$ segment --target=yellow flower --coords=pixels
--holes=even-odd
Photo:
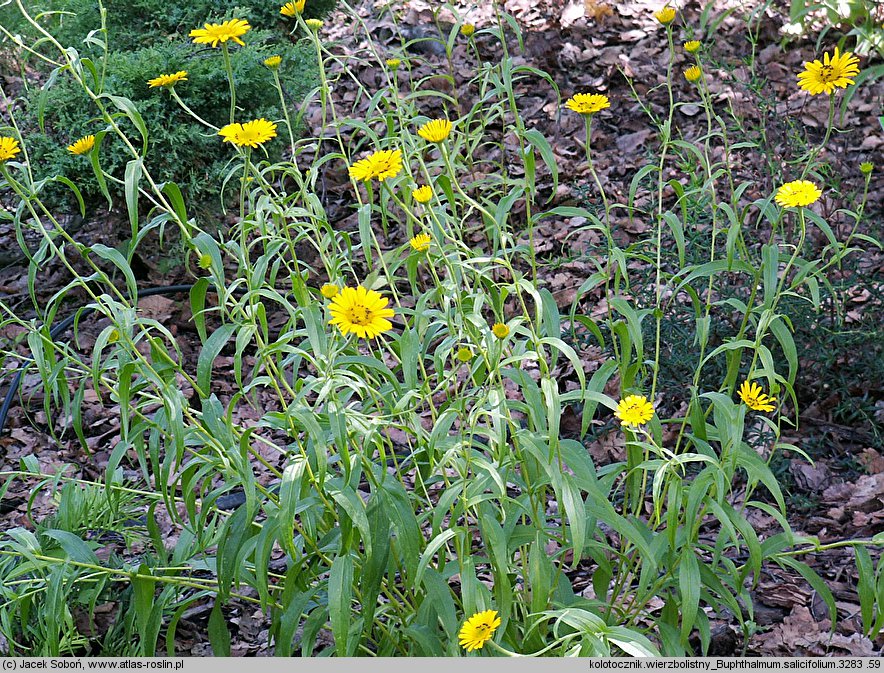
[[[12,158],[17,154],[21,152],[18,141],[15,138],[0,136],[0,162],[4,162]]]
[[[375,152],[349,167],[349,175],[356,180],[366,181],[376,178],[381,181],[394,177],[402,170],[402,155],[400,149],[394,150],[384,150]]]
[[[449,135],[453,126],[450,121],[442,119],[437,120],[432,120],[426,123],[418,129],[418,134],[423,138],[429,142],[435,143],[439,143],[445,140]]]
[[[667,5],[660,10],[654,13],[655,18],[662,24],[665,25],[672,23],[676,16],[676,9]]]
[[[865,175],[871,174],[875,168],[871,162],[864,162],[860,164],[859,169],[862,174]]]
[[[386,331],[392,329],[392,324],[386,319],[395,315],[394,309],[387,308],[388,300],[377,292],[359,286],[355,288],[345,287],[332,299],[329,309],[332,317],[328,324],[337,325],[343,335],[352,333],[361,338],[373,338]]]
[[[429,250],[432,238],[427,234],[419,234],[410,239],[410,244],[413,249],[418,252],[425,252]]]
[[[471,23],[464,23],[460,29],[460,33],[464,36],[468,38],[472,37],[476,30],[476,26]]]
[[[249,31],[251,27],[247,21],[240,19],[231,19],[220,24],[206,23],[204,28],[191,30],[189,36],[193,38],[194,43],[201,44],[210,44],[213,48],[217,47],[219,43],[225,43],[229,40],[232,40],[243,47],[245,43],[240,39],[242,35]]]
[[[688,68],[684,71],[684,75],[685,79],[689,82],[694,83],[698,82],[702,76],[702,71],[700,67],[695,65]]]
[[[785,207],[802,207],[810,205],[817,201],[823,192],[812,182],[804,180],[790,182],[785,184],[779,188],[776,194],[775,200],[778,205]]]
[[[501,625],[501,621],[496,610],[488,610],[474,614],[464,623],[459,633],[459,644],[469,652],[480,649],[493,637],[494,631]]]
[[[197,262],[197,266],[202,269],[207,270],[211,267],[212,261],[212,257],[207,253],[200,254]]]
[[[694,40],[682,43],[686,52],[693,54],[700,50],[702,45],[700,41]]]
[[[419,203],[423,204],[429,202],[433,196],[433,192],[431,186],[424,185],[413,190],[412,193],[413,198]]]
[[[738,393],[743,402],[752,410],[768,412],[773,411],[775,407],[776,398],[772,398],[762,393],[762,389],[758,384],[754,383],[750,384],[749,381],[744,381],[739,390]]]
[[[321,294],[328,299],[332,299],[339,293],[340,289],[336,284],[328,283],[323,285],[320,289]]]
[[[277,69],[282,61],[281,56],[277,55],[274,55],[267,58],[262,63],[267,67],[273,70]]]
[[[469,362],[473,357],[473,352],[469,347],[463,346],[457,350],[456,357],[460,362],[465,363]]]
[[[150,88],[163,87],[171,87],[182,81],[187,81],[187,71],[180,71],[170,74],[163,74],[153,79],[146,81]]]
[[[221,128],[217,133],[223,138],[224,142],[229,142],[240,147],[246,146],[256,148],[276,136],[276,124],[262,118],[260,119],[251,121],[244,124],[235,123],[229,124]]]
[[[599,94],[577,93],[567,100],[565,104],[568,109],[583,115],[590,115],[611,107],[607,96]]]
[[[497,322],[492,327],[492,332],[496,338],[503,340],[510,334],[510,329],[506,324]]]
[[[386,65],[392,69],[395,70],[399,68],[401,64],[401,60],[397,58],[391,58],[386,60]]]
[[[303,13],[306,2],[306,0],[293,0],[295,1],[285,3],[280,9],[281,14],[287,17],[293,18],[302,13]]]
[[[614,415],[621,420],[621,425],[628,427],[638,427],[648,422],[654,416],[654,408],[644,395],[630,395],[619,401]]]
[[[823,63],[816,59],[812,62],[805,62],[805,70],[798,74],[798,86],[812,95],[823,93],[830,94],[837,88],[845,88],[849,85],[854,84],[852,78],[859,74],[858,64],[860,60],[850,52],[840,53],[836,46],[833,57],[825,52]]]
[[[305,22],[308,27],[309,28],[314,31],[317,31],[322,28],[323,24],[322,20],[316,19],[307,19]]]
[[[88,153],[93,149],[95,142],[95,135],[89,135],[79,139],[67,147],[68,151],[75,155],[82,155]]]

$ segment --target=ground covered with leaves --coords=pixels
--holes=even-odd
[[[795,385],[801,424],[780,439],[801,448],[814,462],[786,451],[772,463],[787,498],[793,531],[826,543],[848,537],[871,537],[884,530],[884,253],[870,245],[863,255],[849,258],[821,290],[824,310],[817,312],[797,298],[792,311],[799,372]],[[526,123],[549,139],[560,171],[556,177],[539,165],[537,183],[551,205],[601,210],[583,152],[583,120],[563,109],[560,101],[577,92],[596,91],[608,95],[612,108],[593,123],[594,166],[613,201],[627,203],[636,170],[654,157],[659,143],[647,115],[664,115],[667,47],[653,16],[657,4],[507,0],[504,5],[524,29],[524,45],[508,44],[516,63],[549,72],[559,92],[540,78],[523,77],[514,93]],[[815,52],[810,37],[783,35],[789,9],[780,5],[717,3],[708,11],[692,4],[683,8],[684,24],[695,32],[680,37],[701,40],[713,19],[717,38],[704,44],[704,67],[713,103],[745,146],[731,155],[733,174],[751,183],[749,200],[770,193],[787,178],[785,163],[822,139],[828,110],[825,102],[795,88],[795,75]],[[428,101],[424,113],[431,116],[471,108],[482,92],[465,85],[476,62],[500,59],[499,45],[480,33],[494,19],[490,3],[459,9],[480,30],[473,41],[458,39],[448,62],[444,45],[455,16],[434,13],[434,2],[407,0],[387,7],[366,0],[355,7],[373,38],[372,45],[356,42],[346,22],[329,16],[323,36],[341,56],[334,96],[356,118],[371,102],[360,95],[357,83],[372,89],[387,86],[380,68],[355,64],[344,57],[372,46],[386,58],[400,59],[412,79],[448,93],[458,102],[444,111]],[[861,604],[852,550],[835,548],[811,555],[807,562],[825,579],[837,602],[838,622],[833,632],[827,605],[799,573],[767,566],[753,591],[755,630],[744,639],[728,614],[708,614],[714,628],[710,654],[767,656],[880,655],[882,644],[862,635]],[[40,376],[27,373],[1,442],[0,471],[16,470],[24,457],[46,475],[65,465],[76,465],[78,478],[100,481],[120,432],[120,412],[88,388],[80,402],[86,451],[71,431],[69,420],[46,417]],[[884,85],[875,80],[857,89],[821,159],[841,198],[824,197],[816,206],[843,239],[853,223],[838,211],[863,191],[860,162],[874,163],[862,233],[881,238],[884,215],[884,128],[879,121]],[[539,283],[551,292],[563,315],[574,309],[596,317],[608,312],[601,291],[581,292],[601,248],[601,235],[580,216],[547,218],[533,236]],[[693,316],[673,311],[664,323],[658,413],[676,415],[685,410],[684,377],[691,375]],[[184,294],[143,298],[138,309],[171,330],[185,359],[197,361],[201,344]],[[323,205],[336,229],[356,232],[359,224],[345,162],[324,163],[318,178]],[[268,655],[268,625],[260,608],[234,601],[225,608],[234,655]],[[157,255],[141,252],[132,267],[143,288],[190,281],[183,255],[172,243],[157,241]],[[17,482],[4,496],[1,528],[28,527],[56,506],[47,487],[33,492]],[[195,655],[212,653],[204,631],[213,607],[209,601],[181,613],[174,652]],[[596,421],[582,442],[598,466],[625,460],[624,437],[614,419]],[[686,137],[702,137],[706,125],[692,84],[678,80],[679,125]],[[563,330],[589,377],[611,354],[570,323]],[[123,213],[84,222],[78,235],[85,243],[120,240],[128,232]],[[29,303],[24,265],[14,263],[0,271],[0,299],[12,306]],[[612,235],[623,248],[651,227],[637,202],[638,217],[612,211]],[[232,353],[225,351],[215,361],[214,391],[222,401],[237,393]],[[83,631],[112,630],[116,605],[104,604],[78,618]],[[107,322],[85,319],[65,336],[87,353]],[[482,148],[501,160],[520,151],[511,136],[493,125],[486,131],[500,143]],[[631,261],[636,282],[629,291],[639,304],[653,294],[653,275]],[[103,555],[138,553],[123,538],[94,530]],[[681,185],[704,179],[687,156],[665,178]],[[568,408],[562,417],[561,436],[580,437],[580,411]],[[753,510],[750,521],[760,539],[777,526],[775,518]],[[392,250],[402,240],[404,228],[393,223],[389,232],[378,232],[381,246]],[[593,592],[588,565],[572,571],[574,588]],[[306,128],[320,128],[324,110],[314,104],[303,111]],[[718,290],[745,298],[748,289],[735,282]],[[174,525],[160,519],[160,533],[174,545]],[[684,204],[701,221],[708,202]],[[525,221],[524,204],[515,202],[509,218]],[[2,336],[14,344],[23,331],[11,325]],[[50,274],[41,281],[40,295],[55,292]],[[8,360],[5,371],[8,384],[20,362]],[[14,232],[6,230],[4,248],[15,248]],[[822,233],[812,232],[810,245],[826,245]],[[281,456],[268,451],[264,458],[282,468]],[[287,317],[267,315],[271,331]],[[691,255],[691,238],[704,232],[686,232],[687,256]],[[317,643],[329,642],[330,634],[320,628]],[[79,297],[70,296],[70,311],[76,311]],[[719,346],[722,337],[713,333],[710,344]],[[454,82],[439,74],[451,68]],[[665,198],[678,197],[670,184]],[[309,262],[312,250],[299,250]],[[58,287],[66,271],[58,268]],[[722,372],[704,371],[711,379]]]

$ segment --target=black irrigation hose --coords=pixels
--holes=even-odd
[[[33,357],[28,357],[20,366],[10,385],[0,410],[0,435],[4,432],[8,414],[20,385],[26,369],[33,361]],[[79,318],[85,318],[97,310],[93,307],[82,307],[50,329],[49,338],[54,341],[57,337],[68,329]],[[138,298],[158,295],[173,294],[181,292],[188,292],[193,288],[194,284],[180,284],[147,288],[138,291]],[[209,284],[208,289],[213,292],[215,287]]]
[[[4,432],[8,414],[19,388],[25,372],[29,365],[33,363],[33,357],[29,357],[22,362],[9,387],[0,410],[0,435]],[[85,318],[95,312],[95,307],[82,307],[50,329],[49,338],[54,341],[63,333],[79,318]],[[194,286],[193,284],[180,284],[176,285],[152,287],[139,290],[137,294],[138,298],[151,296],[173,294],[190,291]],[[240,488],[232,493],[218,498],[215,505],[222,509],[233,509],[245,503],[246,497]],[[395,456],[402,459],[403,464],[413,457],[411,453],[400,452],[394,452]],[[277,492],[280,486],[277,484],[271,487],[271,492]],[[217,291],[211,284],[207,286],[207,291]],[[396,464],[395,459],[387,459],[388,464]]]
[[[4,432],[8,414],[26,369],[33,361],[33,357],[28,357],[20,366],[10,385],[0,410],[0,435]],[[78,317],[85,318],[92,314],[96,309],[92,307],[81,308],[50,329],[50,339],[54,341],[61,334],[66,331]],[[173,294],[181,292],[189,292],[195,284],[179,284],[167,286],[158,286],[138,290],[137,294],[138,298],[159,295]],[[215,285],[209,284],[206,291],[216,291]],[[394,323],[399,323],[394,318]]]

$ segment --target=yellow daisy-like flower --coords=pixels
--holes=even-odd
[[[621,425],[628,427],[638,427],[650,421],[654,414],[654,408],[644,395],[630,395],[619,401],[614,415],[621,420]]]
[[[776,203],[783,207],[802,207],[810,205],[817,201],[822,194],[821,190],[812,182],[804,180],[799,180],[787,183],[780,187],[777,192],[775,198]]]
[[[503,340],[510,334],[510,329],[506,324],[497,322],[492,327],[492,332],[496,338]]]
[[[386,331],[392,329],[392,324],[386,319],[395,315],[394,309],[387,308],[388,300],[375,291],[359,286],[355,288],[345,287],[332,299],[329,310],[333,318],[328,323],[338,327],[343,335],[352,333],[361,338],[374,338]]]
[[[204,28],[191,30],[189,36],[193,38],[193,42],[199,44],[210,44],[214,49],[219,45],[231,40],[242,46],[246,44],[239,38],[249,31],[251,27],[247,21],[242,19],[232,19],[218,24],[210,23],[206,23]]]
[[[433,192],[431,186],[424,185],[413,190],[412,193],[413,198],[419,203],[424,204],[429,202],[433,196]]]
[[[278,55],[274,55],[265,59],[263,62],[264,65],[272,70],[277,69],[281,63],[282,58]]]
[[[309,28],[314,31],[318,31],[324,25],[322,20],[317,19],[307,19],[305,22],[308,27]]]
[[[0,136],[0,162],[4,162],[11,159],[21,152],[21,149],[17,139],[9,137]]]
[[[700,50],[702,43],[696,40],[692,40],[683,43],[683,47],[686,52],[693,54]]]
[[[874,169],[874,165],[870,162],[862,162],[859,167],[860,172],[864,175],[867,175],[872,173]]]
[[[599,94],[577,93],[567,100],[565,104],[568,109],[583,115],[591,115],[610,107],[609,97]]]
[[[691,83],[696,83],[701,79],[702,75],[702,71],[700,67],[696,65],[687,68],[684,72],[684,76],[687,81]]]
[[[170,74],[163,74],[153,79],[146,81],[150,88],[165,87],[171,87],[182,81],[187,81],[187,71],[180,71]]]
[[[755,383],[751,383],[745,380],[739,389],[738,393],[743,402],[752,410],[768,412],[775,410],[774,404],[776,399],[763,394],[761,386]]]
[[[452,123],[445,119],[432,120],[426,123],[418,129],[418,135],[432,143],[439,143],[445,140],[450,134],[452,127]]]
[[[198,258],[197,265],[200,269],[206,270],[210,269],[212,262],[212,257],[207,253],[201,253]]]
[[[473,353],[470,347],[463,346],[458,349],[456,353],[456,357],[459,362],[466,363],[473,359]]]
[[[468,38],[473,36],[476,30],[476,26],[471,23],[464,23],[460,29],[460,33],[464,36]]]
[[[501,624],[501,621],[496,610],[487,610],[475,614],[464,623],[459,633],[459,644],[469,652],[480,649],[492,638],[495,631]]]
[[[419,234],[410,239],[410,244],[413,249],[418,252],[425,252],[429,250],[432,238],[427,234]]]
[[[399,68],[401,64],[401,60],[397,58],[391,58],[386,60],[386,65],[392,69],[395,70]]]
[[[351,177],[360,181],[367,181],[375,178],[381,181],[394,177],[402,170],[402,154],[400,149],[394,150],[384,150],[376,152],[350,166],[348,170]]]
[[[75,155],[82,155],[91,151],[95,144],[95,135],[89,135],[79,139],[67,147],[68,151]]]
[[[285,3],[280,9],[281,14],[287,17],[293,18],[302,13],[303,13],[306,2],[306,0],[293,0],[295,1]]]
[[[276,136],[276,124],[275,124],[263,118],[242,124],[236,123],[229,124],[219,129],[218,134],[223,137],[224,142],[229,142],[240,147],[248,146],[246,147],[256,148]]]
[[[340,289],[338,285],[329,283],[323,285],[320,289],[321,294],[328,299],[332,299],[339,293]]]
[[[676,9],[667,5],[661,9],[654,13],[654,17],[663,25],[667,25],[673,22],[676,16]]]
[[[833,57],[825,52],[823,61],[805,62],[805,70],[798,74],[798,86],[812,95],[823,93],[830,94],[837,88],[844,88],[854,83],[852,78],[859,74],[858,64],[860,60],[850,52],[840,53],[836,46]]]

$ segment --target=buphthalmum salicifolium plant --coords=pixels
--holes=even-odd
[[[816,168],[834,126],[834,101],[858,69],[847,52],[810,62],[796,82],[811,95],[830,96],[827,135],[755,201],[731,172],[730,153],[741,151],[707,89],[702,40],[676,47],[676,36],[693,33],[671,6],[655,14],[668,55],[662,118],[636,96],[659,138],[656,161],[636,171],[625,203],[612,200],[593,165],[592,122],[628,103],[599,92],[577,92],[562,104],[562,113],[583,115],[592,206],[553,206],[559,175],[551,142],[525,122],[515,91],[528,82],[562,101],[552,77],[513,58],[507,37],[522,43],[518,25],[502,12],[491,26],[475,26],[458,17],[442,37],[449,63],[456,41],[465,41],[476,73],[465,87],[433,92],[413,75],[415,55],[383,52],[372,43],[346,58],[323,41],[321,20],[303,20],[304,0],[280,6],[296,37],[314,45],[323,83],[313,97],[321,122],[313,137],[295,138],[283,96],[276,119],[238,117],[235,74],[229,68],[229,124],[206,128],[233,163],[221,189],[239,191],[239,209],[229,230],[210,231],[194,219],[174,182],[157,183],[143,164],[151,144],[132,102],[109,94],[91,95],[100,123],[68,148],[105,180],[123,184],[132,237],[121,249],[77,242],[43,206],[27,160],[27,139],[8,126],[0,142],[4,197],[17,197],[14,224],[43,236],[29,267],[30,288],[42,327],[3,305],[6,322],[24,327],[54,433],[87,449],[80,406],[88,388],[119,418],[120,430],[100,482],[41,472],[34,457],[8,478],[62,493],[58,508],[102,498],[109,502],[104,528],[126,528],[130,553],[100,560],[90,522],[69,514],[8,531],[2,543],[0,628],[14,651],[53,654],[99,647],[109,654],[174,652],[178,622],[189,607],[214,601],[207,632],[216,654],[229,652],[228,607],[250,603],[266,611],[271,645],[278,654],[397,655],[684,655],[695,632],[704,653],[710,644],[710,615],[731,616],[747,638],[755,631],[751,593],[764,564],[776,563],[805,577],[837,618],[833,594],[801,557],[841,545],[855,549],[864,631],[873,638],[884,624],[881,574],[867,548],[880,540],[846,540],[826,545],[790,530],[785,500],[768,464],[779,451],[803,452],[780,437],[797,422],[795,347],[781,299],[792,295],[816,304],[828,270],[869,240],[856,229],[843,241],[813,207],[828,191]],[[191,250],[189,300],[201,345],[195,362],[188,359],[167,327],[139,312],[131,259],[151,231],[169,229]],[[559,306],[544,283],[534,244],[537,226],[550,219],[579,218],[602,242],[572,306]],[[679,406],[659,395],[661,322],[676,301],[694,306],[698,355]],[[89,354],[49,339],[49,326],[75,290],[105,323]],[[320,197],[319,175],[330,164],[348,168],[354,227],[334,227]],[[190,37],[224,60],[249,40],[250,23],[237,19],[194,27]],[[71,614],[111,595],[119,606],[117,630],[98,645],[76,629]],[[626,443],[624,461],[596,465],[582,440],[597,423],[611,423]],[[335,82],[365,63],[381,69],[383,85],[360,91],[358,116],[335,97]],[[707,119],[700,138],[682,137],[675,122],[683,75]],[[45,33],[64,72],[91,93],[93,64]],[[124,141],[133,156],[123,176],[103,174],[99,139],[108,133]],[[647,220],[648,234],[623,249],[612,234],[613,215]],[[41,271],[49,263],[67,270],[71,279],[47,301],[36,300]],[[688,156],[700,177],[689,188],[664,176],[671,163]],[[175,89],[187,72],[158,72],[149,85],[188,108]],[[574,343],[594,339],[607,357],[587,372]],[[724,343],[709,344],[710,325],[724,314],[740,316]],[[753,510],[773,518],[781,531],[760,540],[748,519]],[[261,149],[281,136],[293,160],[270,164]],[[701,226],[686,217],[687,199],[707,201],[711,220]],[[748,289],[745,300],[719,298],[720,285],[736,275]],[[652,269],[651,295],[633,294],[635,266]],[[811,260],[804,243],[810,226],[822,231],[828,244]],[[563,410],[570,407],[582,418],[580,433],[562,436]],[[493,64],[479,59],[480,38],[501,54]],[[724,375],[709,388],[702,373],[714,364]],[[591,300],[606,307],[598,319],[580,312]],[[220,376],[234,379],[234,394],[218,394]],[[840,212],[860,224],[869,182],[857,210]],[[355,30],[370,35],[357,14],[346,10]],[[212,369],[223,351],[233,370]],[[168,547],[160,521],[176,540]]]

